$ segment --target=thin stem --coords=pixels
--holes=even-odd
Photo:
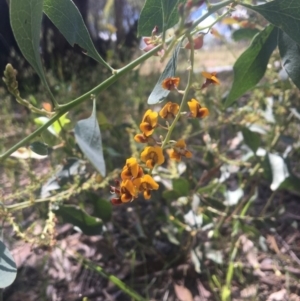
[[[175,126],[181,115],[180,113],[181,113],[186,102],[188,98],[188,94],[191,86],[192,85],[192,81],[194,62],[194,46],[193,41],[190,35],[187,36],[189,37],[187,37],[191,46],[190,55],[190,61],[191,65],[189,70],[188,79],[187,85],[181,102],[178,113],[172,123],[169,128],[169,130],[163,142],[162,147],[163,149],[169,141],[172,133],[175,127]]]
[[[195,20],[192,25],[189,29],[189,33],[190,32],[197,27],[198,23],[199,24],[212,14],[222,8],[232,3],[235,3],[235,1],[231,0],[226,0],[216,4],[210,4],[209,11],[202,16]]]

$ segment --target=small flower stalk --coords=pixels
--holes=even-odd
[[[155,180],[152,175],[155,171],[157,166],[164,164],[166,160],[164,153],[165,149],[170,159],[179,162],[184,159],[189,159],[193,156],[184,139],[170,140],[170,135],[178,119],[183,117],[203,119],[209,115],[209,110],[201,105],[194,97],[187,102],[188,112],[182,112],[184,106],[174,102],[168,101],[158,112],[151,109],[146,110],[139,125],[140,133],[135,134],[134,139],[137,143],[146,144],[140,154],[140,158],[131,157],[127,159],[120,174],[121,182],[116,182],[116,186],[111,186],[111,193],[115,195],[111,200],[112,205],[118,205],[131,202],[141,196],[146,200],[150,199],[153,191],[158,190],[159,185]],[[162,81],[162,88],[167,90],[176,92],[182,94],[178,89],[180,82],[180,77],[169,77]],[[206,78],[202,88],[206,87],[211,84],[219,85],[220,83],[215,73],[202,72],[202,75]],[[166,136],[160,135],[158,140],[155,133],[158,129],[167,131]],[[195,42],[194,46],[199,43],[197,47],[202,47],[201,42],[204,38],[200,36],[200,40]],[[160,119],[165,122],[166,126],[160,124]],[[189,45],[185,47],[189,50]]]

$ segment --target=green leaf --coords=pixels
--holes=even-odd
[[[62,127],[67,124],[70,123],[70,120],[65,116],[69,113],[67,113],[60,117],[60,118],[47,128],[48,131],[55,136],[58,137],[60,132],[61,132]],[[39,125],[42,125],[46,123],[50,120],[49,118],[44,116],[41,116],[34,119],[34,122]]]
[[[93,111],[90,117],[86,119],[78,121],[75,127],[75,138],[80,148],[85,155],[88,159],[100,173],[105,178],[106,170],[105,163],[103,155],[102,141],[100,129],[96,117],[96,101],[94,98],[93,103]]]
[[[101,234],[103,222],[98,218],[91,216],[77,206],[71,205],[60,205],[58,209],[53,210],[56,215],[62,218],[63,222],[65,223],[69,223],[79,228],[84,234],[89,235],[97,235]]]
[[[259,30],[254,28],[242,28],[235,30],[232,34],[232,39],[235,41],[247,40],[252,39],[258,32],[259,34]]]
[[[43,9],[45,13],[53,23],[59,30],[63,35],[71,46],[77,44],[84,50],[86,55],[87,55],[111,69],[111,68],[103,59],[99,54],[95,48],[88,31],[85,25],[82,17],[78,9],[72,0],[44,0],[44,4]]]
[[[300,46],[285,33],[283,31],[279,30],[278,40],[278,44],[281,58],[282,60],[282,64],[284,68],[296,86],[300,89]]]
[[[180,196],[188,196],[190,191],[190,185],[188,181],[186,179],[182,178],[177,178],[179,179],[173,179],[172,183],[173,185],[173,189],[177,192],[178,192]]]
[[[34,152],[40,155],[45,156],[43,155],[48,155],[48,146],[45,144],[41,142],[37,141],[34,142],[30,144],[30,149]]]
[[[17,267],[13,257],[12,256],[7,248],[4,243],[0,240],[0,289],[4,288],[12,284],[14,281],[16,277],[17,273]]]
[[[43,83],[51,95],[52,95],[49,87],[47,83],[43,68],[41,63],[39,42],[40,40],[40,33],[43,10],[43,0],[10,0],[10,19],[11,25],[15,38],[20,49],[22,53],[26,59],[32,66],[35,70],[41,79]]]
[[[167,78],[176,76],[175,75],[175,74],[177,66],[177,60],[181,45],[181,43],[179,43],[175,49],[173,53],[171,58],[167,64],[158,81],[150,95],[148,99],[148,104],[153,105],[164,100],[168,95],[171,91],[164,89],[162,86],[162,82]]]
[[[112,206],[110,202],[106,200],[102,199],[98,198],[100,197],[95,196],[95,200],[93,201],[94,205],[94,210],[95,214],[94,215],[99,218],[105,222],[107,222],[111,220],[112,212]]]
[[[277,28],[274,28],[271,24],[265,28],[265,29],[255,36],[250,46],[238,59],[235,63],[234,68],[234,81],[232,87],[226,100],[224,106],[227,108],[247,91],[256,85],[260,81],[264,74],[270,57],[277,45]]]
[[[254,6],[240,3],[240,4],[257,12],[263,16],[271,23],[283,30],[286,33],[296,42],[300,45],[300,34],[299,36],[300,28],[300,0],[275,0],[270,2],[269,2],[262,5]]]
[[[257,150],[260,145],[260,135],[256,132],[252,131],[248,128],[244,127],[243,129],[242,127],[242,132],[244,139],[245,144],[251,149],[254,153],[255,154]]]
[[[164,198],[167,200],[175,200],[182,196],[186,196],[189,195],[190,190],[190,186],[188,181],[186,179],[180,178],[178,179],[173,179],[172,181],[173,189],[171,190],[165,190],[162,194],[163,198]]]
[[[66,117],[68,113],[67,113],[63,115],[58,119],[60,120],[55,121],[53,124],[53,128],[56,134],[59,135],[59,134],[66,124],[70,123],[70,120]]]
[[[150,36],[155,26],[159,27],[158,28],[159,32],[169,29],[177,23],[179,19],[178,8],[179,3],[183,3],[185,0],[146,0],[145,4],[141,12],[138,24],[138,36]]]
[[[174,190],[164,190],[162,194],[163,198],[167,200],[175,200],[179,198],[181,196],[179,192]]]

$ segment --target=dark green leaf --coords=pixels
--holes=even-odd
[[[297,87],[300,89],[300,46],[285,33],[279,29],[278,43],[280,54],[282,60],[282,64],[289,76]]]
[[[36,153],[40,155],[48,155],[48,146],[45,144],[41,142],[37,141],[36,141],[30,144],[30,146],[31,150]]]
[[[76,124],[75,129],[75,135],[76,141],[84,154],[99,172],[104,177],[106,173],[106,169],[103,154],[102,141],[100,129],[96,117],[96,102],[94,98],[93,107],[93,111],[91,116],[87,119],[81,120]]]
[[[234,41],[247,40],[252,39],[258,32],[259,34],[259,30],[254,28],[242,28],[235,30],[232,34],[232,38]]]
[[[260,81],[264,74],[270,57],[277,45],[277,28],[274,28],[271,24],[265,28],[265,29],[255,36],[250,46],[238,59],[235,63],[234,68],[234,81],[232,87],[226,100],[224,106],[228,107],[235,101],[240,97],[247,91],[253,87]]]
[[[179,21],[178,8],[178,4],[185,1],[181,0],[146,0],[145,4],[141,12],[138,24],[138,36],[150,36],[155,26],[157,26],[160,33],[164,30],[168,29],[175,25]]]
[[[262,5],[255,6],[244,4],[240,4],[255,11],[262,15],[271,23],[275,25],[281,29],[291,37],[295,41],[300,45],[300,34],[299,36],[300,28],[300,0],[276,0],[269,2]]]
[[[167,200],[175,200],[179,198],[181,196],[179,192],[174,190],[164,190],[162,194],[163,198]]]
[[[74,44],[78,44],[85,52],[85,54],[91,57],[97,61],[107,66],[107,63],[104,61],[95,48],[91,39],[88,31],[85,25],[82,17],[78,9],[75,5],[72,0],[44,0],[44,4],[43,8],[45,13],[53,23],[59,30],[64,36],[71,46],[74,46]]]
[[[173,179],[172,183],[173,185],[173,189],[179,193],[181,197],[182,196],[188,196],[190,191],[190,185],[188,181],[186,179],[182,178],[177,178],[179,179]]]
[[[32,66],[35,70],[41,79],[43,83],[50,93],[51,93],[47,83],[43,68],[41,63],[39,42],[40,40],[40,33],[43,9],[43,1],[39,0],[10,0],[10,19],[11,25],[15,38],[22,53],[26,59]]]
[[[217,209],[218,210],[224,211],[226,209],[226,205],[224,205],[223,201],[213,197],[205,197],[204,200],[205,200],[205,204],[212,207],[213,208]]]
[[[15,262],[12,256],[7,248],[4,243],[0,240],[0,289],[4,288],[12,284],[14,281],[16,277],[17,273],[17,267]]]
[[[111,220],[112,210],[112,206],[110,202],[106,200],[98,198],[97,195],[93,201],[94,206],[95,216],[99,218],[105,222],[107,222]]]
[[[54,212],[57,216],[61,217],[64,223],[69,223],[79,228],[84,234],[89,235],[97,235],[101,234],[103,222],[98,218],[88,215],[87,213],[77,206],[69,205],[60,205],[58,209],[54,210]]]
[[[171,58],[167,64],[158,81],[150,95],[148,99],[148,104],[153,105],[164,100],[168,95],[170,91],[165,89],[162,87],[162,83],[165,79],[170,77],[174,77],[175,75],[177,64],[177,60],[181,45],[181,43],[179,43],[175,49]]]
[[[260,135],[256,132],[254,132],[249,129],[245,127],[243,129],[242,127],[242,132],[244,139],[245,144],[250,147],[250,148],[254,153],[255,154],[257,150],[260,145]]]

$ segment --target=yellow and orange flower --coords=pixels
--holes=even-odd
[[[137,195],[138,188],[134,185],[132,181],[127,179],[121,182],[120,191],[120,198],[123,203],[129,202],[133,200]]]
[[[212,84],[219,85],[220,83],[220,82],[216,75],[218,74],[215,72],[209,73],[204,71],[200,73],[202,74],[202,76],[206,78],[206,80],[203,84],[201,88],[202,88],[202,89],[207,87],[208,85]]]
[[[136,185],[136,187],[139,187],[139,191],[142,192],[145,199],[150,199],[151,195],[151,190],[156,190],[159,188],[159,184],[155,182],[153,178],[149,175],[147,174],[142,177],[134,180],[134,185]]]
[[[134,140],[139,143],[146,143],[148,142],[148,138],[150,137],[145,136],[145,134],[143,133],[141,134],[137,134],[134,136]]]
[[[180,78],[178,77],[169,77],[171,78],[166,78],[162,83],[162,87],[167,90],[177,89],[179,85],[180,82]]]
[[[153,169],[156,164],[159,165],[160,165],[165,162],[164,161],[163,151],[161,147],[157,146],[149,146],[145,148],[141,154],[141,160],[146,163],[146,166],[151,169]]]
[[[187,158],[191,158],[192,157],[192,153],[188,150],[187,150],[185,141],[182,138],[180,141],[179,139],[175,145],[174,145],[173,149],[169,151],[169,155],[171,159],[175,160],[178,162],[182,161],[181,160],[182,155],[183,156]]]
[[[141,167],[139,165],[136,158],[130,157],[132,158],[127,159],[126,162],[125,166],[123,168],[121,175],[122,180],[130,179],[140,177],[143,175],[143,171]]]
[[[191,116],[195,118],[201,118],[205,117],[209,115],[209,110],[206,108],[201,106],[199,102],[195,99],[191,99],[188,103],[189,108],[191,113]]]
[[[160,110],[159,114],[162,118],[166,119],[170,118],[174,118],[178,113],[179,109],[179,105],[175,103],[169,102]]]
[[[148,137],[153,134],[154,129],[157,125],[158,113],[156,112],[154,112],[150,109],[148,109],[145,113],[143,117],[142,121],[140,125],[140,128],[143,133],[146,137]]]

